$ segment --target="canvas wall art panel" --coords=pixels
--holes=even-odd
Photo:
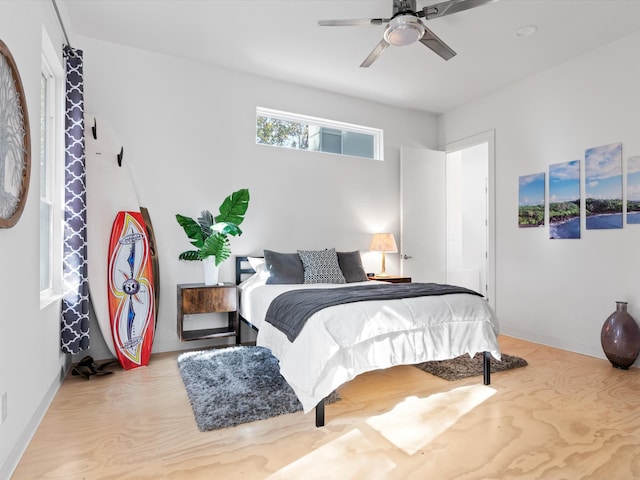
[[[520,228],[541,227],[545,225],[545,173],[538,173],[519,177],[519,207],[518,224]]]
[[[622,228],[623,201],[622,190],[622,143],[616,143],[592,148],[585,150],[585,189],[586,229],[609,229]]]
[[[627,224],[640,224],[640,156],[628,157],[627,164]]]
[[[579,239],[581,231],[580,224],[581,209],[580,204],[580,160],[575,160],[568,162],[550,165],[549,170],[549,233],[551,239]]]

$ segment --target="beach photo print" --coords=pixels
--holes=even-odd
[[[581,235],[580,218],[581,213],[580,204],[580,160],[575,160],[559,164],[550,165],[549,170],[549,233],[551,239],[579,239]]]
[[[518,224],[520,228],[541,227],[545,225],[545,173],[539,173],[519,177],[519,201]]]
[[[622,169],[622,143],[616,143],[608,145],[587,149],[585,153],[585,189],[586,229],[613,229],[622,228],[623,224]]]
[[[635,156],[633,157],[629,157],[627,161],[627,224],[640,224],[640,156]]]

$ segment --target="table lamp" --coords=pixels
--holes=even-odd
[[[381,272],[375,275],[379,277],[389,277],[390,275],[386,273],[385,256],[386,252],[390,253],[397,252],[397,246],[394,237],[392,233],[374,233],[370,246],[370,251],[375,251],[382,252],[382,265]]]

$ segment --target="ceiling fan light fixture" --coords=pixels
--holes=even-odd
[[[399,15],[391,20],[387,28],[384,33],[384,39],[390,44],[396,46],[405,46],[416,42],[420,40],[424,34],[425,30],[421,21],[416,17],[412,15]]]

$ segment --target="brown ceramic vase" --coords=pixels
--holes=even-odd
[[[627,369],[634,363],[640,352],[640,328],[634,319],[627,311],[627,302],[618,302],[616,304],[616,311],[609,316],[602,327],[601,336],[601,345],[606,356],[615,368],[623,369]]]

